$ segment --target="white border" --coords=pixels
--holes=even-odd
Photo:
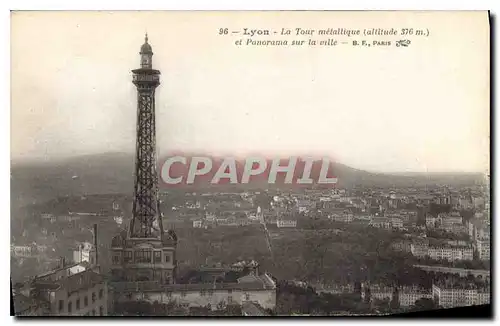
[[[500,1],[496,0],[471,1],[457,1],[441,2],[430,0],[411,0],[403,2],[399,0],[347,0],[334,2],[325,0],[305,0],[301,1],[291,0],[281,2],[266,0],[255,0],[244,3],[236,3],[232,1],[213,0],[209,1],[197,0],[173,1],[149,0],[145,1],[135,0],[124,0],[115,2],[98,0],[75,1],[63,0],[55,1],[27,0],[21,1],[1,1],[1,30],[0,35],[3,46],[0,51],[1,57],[3,84],[0,90],[0,99],[3,105],[0,119],[2,135],[0,142],[2,156],[1,165],[0,184],[2,192],[2,216],[5,221],[10,221],[10,196],[10,92],[9,88],[10,82],[10,10],[490,10],[498,15]],[[9,317],[10,300],[7,280],[10,275],[10,265],[0,270],[2,274],[0,285],[2,304],[2,325],[16,322],[13,318]],[[3,222],[1,241],[2,239],[1,262],[10,262],[10,253],[6,250],[10,244],[10,228],[6,227],[9,223]],[[363,324],[369,320],[323,320],[326,322]],[[158,322],[176,324],[181,321],[160,320]],[[90,320],[95,325],[104,324],[104,320]],[[437,324],[437,321],[423,320],[418,323]],[[49,324],[53,323],[54,319],[50,319],[42,323]],[[498,95],[499,87],[497,82],[494,92]],[[494,235],[497,234],[497,223],[494,223]],[[273,322],[265,320],[258,323],[264,324]],[[137,319],[127,323],[139,324]],[[494,148],[498,151],[500,146],[497,142]],[[496,309],[498,300],[493,299]],[[494,121],[499,123],[498,114]],[[298,322],[310,322],[302,319]],[[497,191],[494,201],[499,196]],[[228,320],[232,322],[242,322],[235,320]],[[391,320],[380,320],[385,323]],[[493,212],[493,220],[497,212]],[[188,323],[196,323],[194,319]],[[80,319],[78,323],[86,322]],[[106,319],[108,323],[114,321]],[[154,321],[148,318],[147,322]],[[496,22],[498,28],[498,18]]]

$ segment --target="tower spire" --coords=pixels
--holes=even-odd
[[[141,68],[132,71],[134,72],[133,82],[136,86],[138,91],[138,111],[136,157],[133,214],[130,230],[132,237],[152,237],[155,232],[157,236],[163,235],[163,229],[159,204],[158,193],[158,182],[156,148],[155,93],[155,89],[160,83],[160,71],[152,69],[152,57],[153,53],[146,33],[145,38],[145,43],[141,47]]]
[[[152,61],[153,53],[151,45],[148,42],[148,36],[146,31],[145,36],[145,41],[143,45],[142,44],[140,52],[141,58],[141,67],[147,69],[152,69]]]

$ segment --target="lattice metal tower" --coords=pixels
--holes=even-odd
[[[160,72],[152,68],[152,60],[153,52],[146,35],[145,42],[140,49],[141,68],[133,70],[133,83],[137,87],[138,95],[135,176],[133,210],[128,232],[124,230],[114,237],[111,242],[111,282],[155,282],[159,284],[171,284],[176,282],[176,254],[177,236],[173,230],[164,231],[162,223],[162,216],[160,212],[158,192],[158,177],[156,165],[157,161],[155,135],[155,90],[160,83]],[[118,299],[123,293],[117,290]],[[135,291],[142,292],[138,285]],[[127,293],[132,291],[127,287]]]
[[[141,68],[133,70],[133,82],[138,91],[136,145],[134,198],[133,207],[133,216],[130,225],[130,237],[150,238],[163,235],[163,229],[158,196],[158,182],[156,146],[155,94],[155,90],[160,84],[160,71],[153,69],[152,64],[153,53],[152,48],[148,42],[148,38],[146,33],[145,42],[141,47],[140,58]]]

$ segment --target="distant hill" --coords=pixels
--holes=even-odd
[[[131,194],[133,190],[133,183],[134,159],[133,154],[125,153],[105,153],[101,154],[82,156],[50,163],[13,163],[11,167],[11,191],[12,205],[18,207],[39,202],[66,195],[101,194],[107,194],[120,193]],[[466,186],[484,182],[484,175],[478,174],[422,174],[414,173],[406,175],[373,173],[352,168],[339,163],[332,163],[331,168],[338,179],[338,187],[366,186],[371,187],[419,187],[427,185],[446,184],[456,186]],[[248,185],[226,186],[230,188],[270,187],[263,181]],[[217,158],[213,160],[223,160]]]
[[[67,195],[99,194],[112,193],[122,193],[133,192],[133,173],[134,161],[132,155],[121,153],[106,153],[106,154],[82,156],[50,163],[19,163],[11,165],[11,195],[13,204],[24,205],[47,200],[57,197]]]

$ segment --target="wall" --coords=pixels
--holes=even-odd
[[[156,301],[164,303],[175,301],[181,304],[186,304],[190,306],[204,306],[211,305],[212,309],[216,309],[217,304],[222,301],[226,304],[231,303],[240,305],[246,300],[258,302],[264,309],[273,309],[276,304],[276,295],[275,290],[244,291],[234,290],[230,293],[226,290],[214,290],[211,296],[209,292],[207,292],[203,295],[198,291],[186,291],[184,296],[181,292],[173,292],[169,295],[164,292],[133,293],[131,298],[124,294],[120,295],[117,299],[117,301],[142,300],[146,300],[152,303]],[[248,298],[244,295],[248,293]]]

